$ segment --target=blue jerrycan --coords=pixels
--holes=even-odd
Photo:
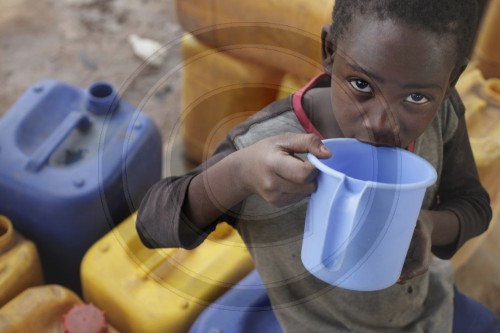
[[[254,270],[215,301],[200,314],[190,329],[189,333],[221,332],[242,333],[262,332],[271,333],[284,333],[274,313],[264,284],[256,270]]]
[[[162,162],[162,139],[157,127],[144,113],[120,99],[112,85],[103,81],[96,82],[85,90],[58,81],[46,80],[35,84],[24,93],[0,120],[0,213],[9,216],[15,228],[37,245],[46,282],[60,284],[80,293],[80,263],[87,249],[117,224],[136,210],[142,198],[150,186],[161,178]]]

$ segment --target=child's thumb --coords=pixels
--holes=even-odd
[[[326,145],[324,145],[321,141],[321,144],[319,148],[320,153],[318,155],[314,155],[321,158],[327,158],[331,156],[332,154],[332,152],[328,149]]]
[[[323,143],[320,138],[312,134],[289,134],[284,136],[285,140],[282,142],[281,147],[288,151],[292,153],[305,153],[309,152],[319,158],[329,158],[332,154],[329,150]]]
[[[331,157],[332,153],[317,136],[311,135],[312,139],[311,139],[308,151],[314,155],[319,158],[326,158]]]

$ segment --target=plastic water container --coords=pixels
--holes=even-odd
[[[223,295],[202,312],[190,329],[189,333],[223,332],[240,333],[252,333],[256,332],[277,333],[282,333],[283,331],[273,311],[264,285],[257,272],[254,270],[230,290]]]
[[[307,210],[301,258],[306,269],[318,278],[328,283],[342,288],[363,291],[379,290],[391,286],[399,278],[419,214],[426,189],[436,181],[437,175],[432,165],[417,155],[399,148],[379,147],[363,143],[354,139],[330,139],[322,141],[334,153],[330,158],[321,160],[308,153],[308,158],[319,170],[317,181],[317,189],[311,196]]]
[[[160,332],[186,332],[200,313],[217,298],[232,287],[253,270],[253,262],[247,249],[236,230],[226,224],[219,224],[214,232],[199,246],[193,250],[186,250],[177,248],[152,250],[145,247],[140,240],[136,230],[136,215],[134,214],[93,245],[82,260],[82,282],[84,299],[94,304],[106,312],[109,322],[121,332],[155,333]]]
[[[297,76],[310,79],[322,71],[320,50],[321,46],[320,33],[323,26],[331,23],[331,13],[334,1],[328,0],[294,0],[292,5],[288,0],[256,1],[225,0],[222,4],[216,0],[201,1],[193,0],[176,1],[178,20],[185,31],[190,31],[202,42],[218,51],[222,50],[236,58],[243,59],[249,64],[255,64],[278,69],[284,73],[291,73]]]
[[[45,285],[27,289],[13,299],[0,309],[0,332],[5,333],[35,332],[52,333],[118,333],[115,329],[106,322],[105,312],[90,304],[84,304],[80,298],[73,292],[68,289],[58,285]]]
[[[206,160],[233,127],[276,99],[278,86],[283,74],[268,67],[247,62],[228,55],[226,51],[222,50],[215,51],[202,43],[191,34],[187,34],[182,40],[181,48],[183,60],[182,93],[182,133],[183,149],[187,157],[194,161],[199,162]]]
[[[478,67],[486,78],[500,78],[500,45],[498,42],[498,31],[500,31],[500,0],[489,0],[482,20],[480,28],[473,52],[472,63]]]
[[[161,178],[161,137],[154,123],[144,114],[118,97],[114,88],[106,82],[96,82],[87,89],[82,89],[60,82],[47,80],[35,84],[24,93],[0,120],[0,213],[10,217],[15,228],[37,245],[47,283],[62,284],[76,291],[80,290],[79,267],[85,251],[97,240],[136,209],[148,188]]]
[[[493,217],[486,232],[466,242],[453,257],[451,260],[456,270],[468,261],[484,241],[495,242],[495,226],[500,219],[500,99],[500,78],[485,78],[478,68],[473,68],[462,75],[456,86],[466,109],[465,117],[471,146],[481,182],[488,192],[490,196]]]
[[[5,216],[0,215],[0,308],[6,303],[27,288],[42,284],[43,280],[41,266],[37,250],[33,242],[27,240],[17,232],[14,229],[10,220]]]

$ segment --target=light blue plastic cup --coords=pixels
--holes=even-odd
[[[317,190],[312,194],[308,204],[301,258],[306,269],[316,277],[332,285],[351,290],[368,291],[384,289],[394,284],[400,276],[405,259],[427,187],[435,183],[437,175],[432,165],[420,157],[403,149],[391,147],[378,147],[363,143],[357,140],[344,138],[323,140],[333,154],[331,158],[321,160],[309,153],[307,157],[320,172],[317,179]]]

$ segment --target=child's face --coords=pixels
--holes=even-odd
[[[433,120],[443,99],[448,95],[454,80],[456,63],[454,54],[455,46],[453,40],[404,24],[397,23],[391,20],[380,21],[363,17],[356,17],[350,24],[349,29],[338,43],[334,55],[328,47],[324,47],[325,69],[331,73],[331,99],[333,111],[344,137],[353,137],[373,144],[406,147],[423,133]]]

